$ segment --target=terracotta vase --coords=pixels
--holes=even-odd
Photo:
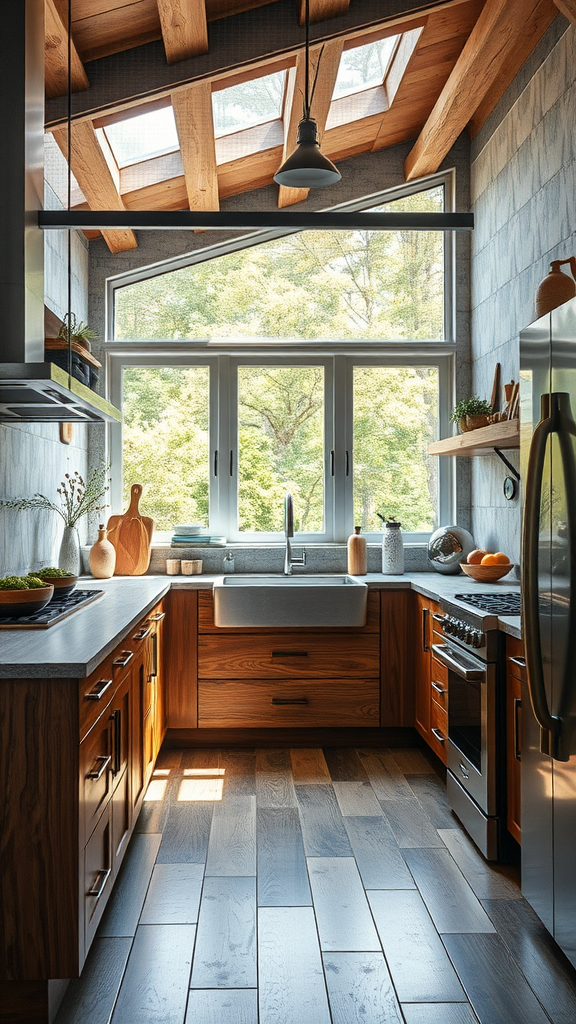
[[[576,282],[560,270],[561,265],[569,264],[573,276],[576,280],[576,256],[568,259],[551,261],[551,269],[548,275],[541,283],[536,294],[536,316],[541,317],[553,309],[572,298],[576,295]]]
[[[89,559],[90,570],[95,578],[104,579],[113,577],[116,561],[116,552],[114,547],[111,542],[107,539],[107,531],[102,523],[98,530],[98,538],[90,550]]]

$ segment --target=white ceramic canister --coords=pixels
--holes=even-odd
[[[383,535],[382,550],[382,573],[388,575],[402,575],[404,572],[404,548],[401,527],[401,523],[393,520],[386,522]]]

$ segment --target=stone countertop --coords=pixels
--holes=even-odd
[[[0,630],[0,678],[86,678],[120,641],[171,587],[182,589],[210,589],[219,575],[183,576],[149,575],[134,577],[115,577],[110,580],[81,579],[79,588],[103,590],[103,596],[48,629],[29,630],[25,629]],[[412,572],[396,577],[371,572],[363,578],[371,589],[412,589],[431,599],[450,602],[452,614],[470,607],[455,599],[456,594],[474,591],[496,593],[500,591],[519,592],[519,583],[503,581],[480,586],[462,575],[444,575],[433,572]],[[521,639],[520,616],[497,617],[484,615],[485,628],[498,628]]]

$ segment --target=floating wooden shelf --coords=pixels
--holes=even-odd
[[[471,456],[476,455],[488,454],[495,449],[517,449],[520,445],[520,431],[519,418],[496,423],[434,442],[428,446],[428,454],[433,455]]]

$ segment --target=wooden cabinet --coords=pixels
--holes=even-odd
[[[380,594],[369,593],[367,621],[364,627],[334,630],[290,629],[269,631],[260,629],[219,629],[214,625],[212,592],[200,591],[198,597],[197,728],[322,727],[378,726],[380,722]],[[177,690],[175,702],[181,709],[184,705],[182,684],[176,681]],[[173,721],[171,695],[170,699],[169,724]]]
[[[448,705],[447,669],[433,654],[433,644],[442,642],[442,609],[438,603],[420,594],[415,594],[415,631],[416,640],[414,670],[414,681],[415,703],[414,723],[419,733],[443,763],[447,764]]]
[[[506,732],[507,748],[506,763],[507,789],[507,827],[512,836],[521,843],[521,769],[522,731],[522,683],[525,679],[526,666],[522,641],[507,635],[506,640]]]
[[[18,992],[18,1000],[26,1000],[26,985],[37,986],[49,979],[78,976],[118,874],[164,731],[161,651],[163,612],[160,604],[111,652],[87,679],[7,679],[0,688],[0,784],[3,796],[0,817],[3,851],[0,861],[0,884],[3,894],[3,926],[0,944],[0,1002]],[[144,712],[152,720],[152,736],[148,750],[144,751]]]

